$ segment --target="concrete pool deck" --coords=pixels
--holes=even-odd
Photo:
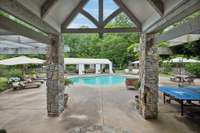
[[[0,128],[4,128],[10,133],[83,133],[200,133],[200,112],[199,108],[197,109],[198,113],[181,117],[179,112],[177,111],[179,108],[179,104],[173,103],[164,105],[162,101],[162,96],[160,96],[159,109],[159,115],[158,120],[152,120],[148,121],[143,119],[136,110],[134,104],[134,96],[138,94],[138,91],[126,90],[124,85],[118,85],[111,87],[102,87],[80,86],[72,85],[70,89],[67,90],[70,95],[69,103],[68,106],[60,117],[52,118],[47,117],[46,106],[46,86],[44,85],[38,89],[30,89],[18,91],[8,91],[0,94]],[[171,84],[170,81],[163,81],[164,77],[161,80],[161,84]]]

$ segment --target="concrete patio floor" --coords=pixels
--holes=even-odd
[[[0,94],[0,128],[4,128],[10,133],[80,133],[200,133],[200,112],[190,115],[180,116],[179,105],[175,103],[163,105],[161,94],[160,96],[159,109],[159,115],[158,120],[144,120],[139,114],[135,108],[134,103],[134,96],[139,93],[136,91],[126,90],[124,85],[117,85],[113,87],[104,87],[80,86],[73,85],[70,89],[67,90],[70,95],[69,103],[67,107],[60,117],[52,118],[47,117],[46,106],[46,87],[44,84],[41,88],[17,91],[8,91]],[[198,107],[197,111],[199,111]]]

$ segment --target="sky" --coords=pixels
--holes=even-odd
[[[78,15],[71,23],[68,27],[69,28],[80,28],[82,26],[87,26],[91,28],[95,28],[96,26],[86,18],[83,15],[79,14]],[[97,19],[98,19],[98,0],[91,0],[85,5],[84,9],[90,13],[91,15]],[[117,9],[118,9],[118,6],[112,1],[114,0],[104,0],[104,19]]]

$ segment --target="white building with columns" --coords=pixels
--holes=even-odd
[[[95,73],[98,74],[102,73],[101,72],[101,66],[104,65],[108,65],[109,67],[109,73],[111,74],[113,73],[112,66],[112,62],[110,60],[106,59],[99,59],[83,58],[64,58],[64,62],[65,66],[68,65],[76,65],[76,67],[78,70],[78,74],[80,75],[84,74],[85,70],[85,65],[90,65],[90,69],[91,68],[95,69]]]

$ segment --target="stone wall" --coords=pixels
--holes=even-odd
[[[140,54],[140,80],[141,84],[140,89],[140,105],[139,110],[142,116],[146,119],[152,119],[157,118],[158,110],[158,85],[159,67],[158,60],[157,47],[156,49],[153,43],[153,36],[151,35],[143,34],[141,35]]]
[[[59,116],[59,115],[63,110],[64,112],[64,48],[63,39],[61,35],[59,36],[50,36],[52,40],[51,46],[48,53],[48,59],[47,78],[47,107],[48,115],[51,116]]]

